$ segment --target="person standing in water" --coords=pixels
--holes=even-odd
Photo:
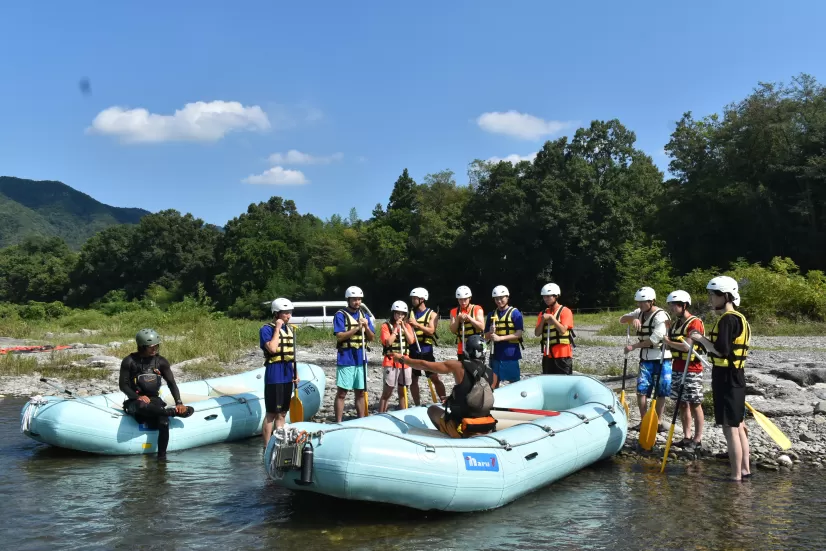
[[[731,480],[738,481],[751,476],[750,467],[750,448],[744,420],[745,416],[745,378],[744,369],[750,345],[751,329],[744,315],[735,309],[740,303],[739,286],[733,278],[726,276],[719,276],[710,280],[707,286],[710,303],[715,310],[722,313],[715,324],[708,338],[697,332],[691,332],[690,337],[705,348],[712,361],[712,391],[714,400],[715,422],[722,427],[726,439],[731,471]]]

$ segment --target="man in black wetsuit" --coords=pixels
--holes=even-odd
[[[119,388],[127,397],[123,404],[126,413],[135,417],[139,423],[145,423],[159,431],[158,440],[158,460],[165,460],[169,437],[169,417],[189,417],[195,410],[189,406],[184,406],[168,360],[158,354],[160,339],[157,333],[151,329],[141,329],[136,336],[138,351],[124,358],[121,365],[119,379]],[[168,407],[159,394],[163,379],[165,380],[176,403],[176,407]]]
[[[453,438],[466,438],[482,434],[487,434],[495,430],[496,420],[490,414],[493,403],[493,388],[498,382],[498,377],[484,362],[485,345],[482,335],[474,334],[466,339],[463,349],[464,361],[449,360],[442,362],[432,362],[419,359],[412,359],[397,353],[393,354],[394,359],[401,364],[430,372],[454,376],[455,382],[452,392],[444,402],[445,407],[434,405],[429,407],[427,412],[431,421],[439,431]]]

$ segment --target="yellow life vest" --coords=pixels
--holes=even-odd
[[[295,346],[294,333],[288,324],[284,324],[280,331],[278,351],[274,354],[270,354],[265,351],[265,365],[276,363],[291,362],[295,360]],[[275,331],[275,324],[268,323]]]
[[[429,336],[424,333],[422,329],[416,328],[414,331],[420,345],[435,345],[435,341],[434,336]],[[423,321],[419,322],[423,325],[428,326],[434,314],[431,308],[427,308],[423,316]],[[415,316],[415,312],[411,311],[408,316],[409,320],[418,321]]]
[[[347,339],[343,341],[336,341],[336,349],[358,349],[363,347],[363,343],[361,331],[357,331]],[[351,315],[347,310],[343,309],[337,311],[344,314],[345,324],[345,330],[346,332],[350,331],[358,325],[358,320]],[[365,316],[360,312],[359,320]]]
[[[388,346],[383,345],[383,354],[387,356],[393,353],[399,353],[405,356],[409,356],[410,348],[410,344],[402,331],[402,336],[397,334],[395,342],[392,345]],[[389,322],[385,322],[391,334],[397,332],[396,328]],[[402,340],[404,340],[403,346],[402,344]]]
[[[728,357],[723,358],[710,354],[713,366],[718,367],[731,367],[740,369],[744,367],[750,345],[751,329],[746,319],[740,312],[732,310],[724,313],[716,322],[709,336],[709,340],[715,344],[719,336],[718,329],[718,325],[725,315],[735,315],[740,318],[742,325],[742,329],[739,335],[734,339],[731,351]]]
[[[500,318],[498,309],[496,309],[490,313],[490,318],[495,328],[495,334],[501,336],[507,336],[516,332],[515,326],[512,320],[512,314],[515,308],[510,305]],[[524,350],[523,339],[520,337],[518,342]]]
[[[553,323],[548,322],[544,322],[543,325],[544,332],[541,343],[543,353],[547,351],[545,349],[548,343],[552,346],[560,344],[572,344],[572,341],[570,337],[570,330],[564,334],[560,334]],[[544,313],[551,313],[559,322],[564,306],[560,305],[555,314],[548,309],[547,307]]]
[[[464,323],[464,335],[466,339],[472,335],[477,334],[482,334],[482,331],[473,326],[469,320]],[[474,310],[477,306],[470,303],[466,311],[471,319],[474,317]],[[463,312],[460,306],[457,305],[457,316]],[[457,333],[457,339],[456,341],[458,345],[461,336],[461,327],[458,335]]]
[[[691,316],[682,323],[680,323],[681,318],[669,329],[668,336],[670,340],[674,341],[683,342],[687,336],[686,331],[692,321],[698,319],[697,316]],[[689,352],[675,349],[671,350],[673,360],[687,360]],[[699,345],[696,344],[693,346],[695,354],[700,350]]]

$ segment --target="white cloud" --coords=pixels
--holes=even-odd
[[[492,157],[486,160],[491,163],[498,163],[502,161],[506,161],[512,164],[516,164],[521,161],[528,161],[533,162],[537,155],[537,153],[533,153],[528,155],[523,156],[516,154],[512,154],[507,156],[503,158],[499,157]]]
[[[171,115],[154,114],[143,108],[133,109],[126,109],[116,106],[105,109],[96,116],[87,132],[107,135],[118,136],[123,143],[140,143],[178,141],[196,141],[211,142],[219,140],[232,131],[251,130],[268,130],[271,126],[267,114],[258,106],[245,107],[238,102],[215,101],[209,102],[189,103]]]
[[[295,165],[302,164],[328,164],[335,161],[339,161],[343,159],[343,153],[338,152],[328,156],[317,156],[301,152],[293,149],[285,153],[273,153],[268,160],[272,165],[287,164]]]
[[[274,166],[261,174],[255,175],[251,175],[243,180],[244,183],[270,185],[301,185],[309,183],[305,176],[302,172],[297,170],[285,169],[280,166]]]
[[[522,139],[533,140],[558,133],[574,125],[574,122],[556,121],[547,121],[532,115],[511,110],[506,112],[486,112],[479,116],[476,121],[479,127],[488,132],[502,134]]]

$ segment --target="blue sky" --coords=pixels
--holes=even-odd
[[[746,96],[760,81],[786,81],[804,71],[826,82],[826,3],[769,1],[680,3],[652,2],[249,2],[20,2],[3,4],[0,27],[0,175],[60,180],[108,204],[158,210],[172,207],[220,225],[245,211],[248,205],[276,195],[295,200],[300,210],[326,218],[354,207],[366,219],[376,202],[386,203],[394,181],[406,166],[419,182],[426,174],[450,168],[462,184],[471,160],[532,154],[548,139],[569,134],[594,119],[618,118],[637,134],[638,144],[665,170],[668,161],[662,150],[683,111],[706,115]],[[83,95],[77,82],[88,76],[92,94]]]

